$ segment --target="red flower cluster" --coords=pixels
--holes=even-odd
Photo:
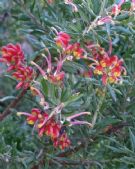
[[[103,47],[102,49],[99,45],[98,47],[93,47],[91,51],[92,51],[92,54],[94,58],[92,60],[95,62],[90,65],[91,69],[92,68],[95,75],[101,75],[102,77],[102,83],[105,85],[109,83],[111,84],[112,83],[116,83],[120,81],[121,79],[121,74],[124,73],[126,74],[126,70],[125,69],[122,65],[123,64],[123,60],[118,58],[116,55],[110,56],[109,57],[107,51],[106,53]]]
[[[12,76],[16,78],[19,82],[17,86],[16,85],[16,89],[18,89],[22,88],[22,87],[26,89],[28,88],[30,83],[33,78],[34,74],[34,70],[29,66],[25,66],[24,55],[24,54],[20,45],[19,44],[13,45],[14,44],[9,44],[6,46],[2,47],[2,51],[1,49],[2,54],[2,58],[0,58],[0,62],[1,62],[5,63],[8,67],[7,71],[13,71],[12,74]]]
[[[14,70],[24,62],[24,54],[22,50],[20,45],[19,44],[13,45],[14,44],[9,44],[6,46],[2,47],[1,51],[2,55],[2,58],[0,58],[0,61],[4,63],[8,66],[8,71]]]
[[[56,39],[55,37],[56,45],[61,48],[62,48],[64,55],[66,55],[68,59],[70,56],[70,59],[74,58],[77,59],[86,58],[85,54],[84,56],[85,51],[84,49],[80,47],[80,43],[69,44],[71,38],[68,34],[63,32],[59,32],[57,35]]]
[[[72,56],[76,59],[86,58],[86,56],[84,56],[84,52],[85,52],[83,48],[80,47],[80,43],[76,43],[72,44],[68,45],[68,46],[65,51],[66,54],[70,56]]]
[[[61,134],[62,125],[55,120],[54,117],[49,118],[49,115],[45,112],[42,113],[39,109],[35,108],[33,108],[31,112],[31,114],[23,112],[19,112],[18,115],[26,115],[27,117],[27,123],[31,125],[34,125],[36,128],[40,137],[44,134],[50,137],[53,142],[55,147],[59,147],[58,146],[62,149],[64,149],[68,147],[69,147],[70,143],[70,140],[68,138],[66,133],[64,132]]]
[[[16,87],[16,89],[20,89],[22,87],[26,89],[29,87],[31,80],[32,82],[34,72],[32,68],[33,67],[20,65],[14,73],[12,74],[14,78],[15,77],[18,81],[20,81]]]
[[[60,149],[64,149],[70,145],[71,143],[69,139],[68,138],[67,133],[63,132],[65,133],[61,134],[62,135],[58,138],[54,139],[54,146],[57,147],[58,147],[59,145]]]
[[[56,44],[58,47],[65,48],[67,47],[69,43],[71,38],[68,34],[63,32],[59,32],[57,35],[56,39],[55,37]]]

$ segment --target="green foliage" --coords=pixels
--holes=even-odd
[[[92,41],[103,46],[107,51],[109,42],[111,37],[113,48],[113,53],[124,59],[124,65],[127,71],[127,76],[125,76],[122,84],[116,85],[107,85],[105,92],[99,79],[83,77],[79,76],[78,71],[85,70],[89,70],[84,60],[81,60],[73,62],[65,61],[63,69],[66,73],[66,77],[63,88],[52,84],[41,78],[37,79],[41,84],[45,99],[49,102],[51,107],[55,107],[62,102],[65,106],[61,115],[66,117],[81,112],[88,111],[92,114],[82,119],[92,122],[94,113],[97,111],[98,115],[94,129],[87,126],[72,126],[67,129],[72,142],[71,153],[61,156],[61,150],[53,148],[51,140],[45,136],[40,139],[35,132],[32,132],[32,128],[26,124],[25,119],[16,116],[16,112],[21,111],[30,111],[32,107],[38,107],[38,100],[31,96],[29,91],[18,105],[12,110],[13,114],[4,119],[0,124],[0,169],[40,169],[67,168],[85,169],[89,168],[94,169],[100,168],[109,169],[131,169],[135,168],[135,82],[135,16],[134,12],[123,12],[115,18],[115,24],[111,24],[107,23],[93,28],[88,31],[91,24],[98,16],[106,16],[106,11],[110,11],[110,7],[114,2],[111,0],[74,0],[79,12],[73,12],[71,6],[66,4],[61,0],[56,0],[53,4],[49,4],[46,0],[0,0],[0,47],[10,42],[14,43],[19,42],[23,45],[25,45],[24,49],[27,56],[28,63],[38,55],[42,53],[46,47],[51,51],[54,61],[57,57],[58,53],[57,48],[54,42],[55,33],[54,28],[68,33],[73,37],[72,42],[79,42],[84,46],[87,41]],[[17,91],[14,90],[16,82],[9,76],[4,76],[0,78],[0,112],[3,112],[9,104],[17,95]],[[128,2],[121,8],[126,9],[130,9],[130,2]],[[0,68],[4,69],[0,62]]]

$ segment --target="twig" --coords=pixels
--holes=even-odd
[[[16,107],[16,106],[20,101],[26,93],[27,91],[25,88],[16,98],[16,99],[12,101],[9,105],[3,112],[0,116],[0,121],[1,121],[7,116],[11,113],[11,109],[15,107]]]

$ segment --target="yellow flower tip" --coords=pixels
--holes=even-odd
[[[33,125],[34,123],[34,121],[30,120],[29,120],[26,122],[30,125]]]
[[[91,112],[87,112],[88,115],[91,115]]]
[[[91,115],[91,112],[81,112],[84,113],[86,115]]]
[[[38,124],[38,125],[39,130],[42,126],[42,124]]]
[[[35,64],[33,61],[29,62],[33,65]]]
[[[92,128],[93,128],[93,125],[90,123],[88,123],[88,126]]]
[[[17,116],[21,116],[22,114],[22,112],[17,112],[17,114],[16,112]]]

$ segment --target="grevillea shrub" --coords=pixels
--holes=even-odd
[[[0,18],[1,25],[0,30],[1,34],[0,63],[0,136],[0,169],[6,169],[25,168],[29,169],[60,168],[90,168],[95,169],[97,168],[130,169],[135,167],[135,122],[134,113],[135,103],[134,99],[135,91],[134,79],[135,75],[135,63],[134,59],[135,51],[134,45],[135,41],[135,0],[119,0],[115,1],[109,0],[45,0],[34,0],[28,1],[24,0],[20,1],[16,0],[11,1],[5,0],[0,3],[0,7],[1,11]]]

